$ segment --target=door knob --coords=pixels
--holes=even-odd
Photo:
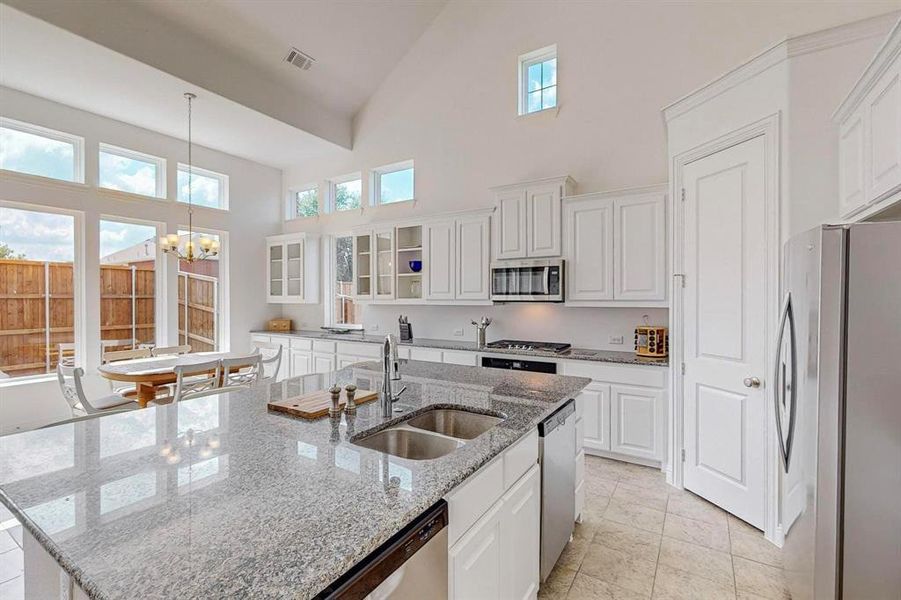
[[[760,378],[754,377],[748,377],[743,380],[744,386],[750,388],[759,388],[761,384]]]

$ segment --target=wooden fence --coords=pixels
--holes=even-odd
[[[72,263],[66,263],[0,259],[0,371],[14,377],[49,372],[55,369],[59,358],[59,345],[74,343],[74,284]],[[138,344],[149,344],[155,341],[155,271],[146,263],[139,267],[116,265],[102,265],[100,269],[100,304],[101,340],[123,340],[123,345],[107,346],[107,350],[128,348]],[[179,273],[179,343],[190,343],[194,351],[214,350],[217,345],[218,284],[216,278],[200,275]]]

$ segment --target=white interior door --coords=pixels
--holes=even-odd
[[[685,374],[683,379],[684,459],[683,486],[763,530],[765,521],[766,399],[764,388],[766,337],[766,206],[765,137],[759,136],[686,165],[683,171],[684,202],[683,209],[684,232],[683,269],[685,276],[683,324]]]

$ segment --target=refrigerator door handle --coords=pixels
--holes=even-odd
[[[778,383],[774,387],[774,403],[777,431],[782,459],[785,471],[788,472],[792,451],[794,433],[795,429],[797,390],[796,380],[797,372],[797,357],[794,320],[791,294],[787,292],[782,307],[775,355],[774,380]],[[787,385],[785,374],[782,352],[784,338],[786,331],[788,327],[788,338],[790,366],[790,375]],[[783,409],[786,405],[786,399],[788,411],[788,429],[786,433],[782,420]]]

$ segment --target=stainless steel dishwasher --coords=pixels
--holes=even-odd
[[[575,508],[575,401],[571,399],[539,424],[539,456],[541,464],[541,532],[540,555],[540,579],[544,583],[570,539],[574,528]]]

